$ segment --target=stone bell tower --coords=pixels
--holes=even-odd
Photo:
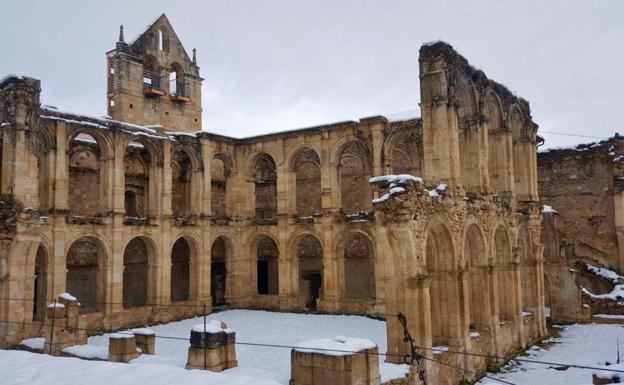
[[[162,125],[165,131],[177,131],[192,132],[201,130],[201,84],[203,79],[199,75],[199,69],[194,48],[191,59],[180,41],[165,14],[163,14],[131,43],[125,43],[122,25],[120,29],[119,38],[115,49],[107,52],[107,111],[114,119],[142,125]]]

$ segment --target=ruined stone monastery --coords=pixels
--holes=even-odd
[[[122,31],[115,48],[107,53],[107,116],[101,118],[69,113],[40,103],[41,82],[25,76],[9,76],[0,81],[1,170],[0,235],[0,320],[0,345],[7,346],[39,333],[47,303],[64,291],[77,297],[88,328],[105,330],[187,317],[218,306],[294,311],[363,314],[387,319],[388,352],[406,354],[409,350],[396,314],[403,313],[417,345],[426,347],[441,346],[478,353],[508,355],[546,334],[544,258],[549,256],[555,272],[561,265],[553,215],[542,212],[538,195],[537,164],[538,125],[532,121],[529,104],[473,67],[448,44],[441,42],[422,45],[419,56],[421,117],[394,122],[380,116],[240,139],[202,131],[201,76],[195,53],[188,55],[164,14],[133,42],[126,43]],[[437,359],[477,372],[486,370],[486,358],[441,353]],[[456,383],[463,374],[434,364],[427,369],[429,378]]]

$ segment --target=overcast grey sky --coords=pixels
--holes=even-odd
[[[72,111],[98,115],[105,115],[105,51],[114,48],[120,23],[124,25],[126,41],[130,41],[161,13],[166,13],[188,52],[197,47],[200,73],[205,79],[203,86],[204,130],[235,136],[245,136],[382,114],[418,109],[418,49],[423,42],[442,40],[449,42],[474,65],[530,102],[534,119],[540,126],[540,130],[584,135],[609,136],[624,129],[621,116],[624,102],[624,1],[593,0],[583,1],[388,1],[162,1],[158,0],[140,1],[54,1],[2,0],[0,16],[0,77],[8,73],[23,73],[42,79],[42,102]],[[558,136],[541,132],[549,146],[561,146],[593,140],[588,138]]]

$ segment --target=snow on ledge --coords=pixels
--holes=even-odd
[[[192,327],[192,332],[198,332],[202,333],[205,331],[211,334],[224,332],[228,334],[235,332],[231,329],[227,328],[227,326],[223,326],[226,324],[216,320],[211,320],[205,324],[207,325],[201,324],[197,324]]]
[[[295,351],[306,353],[320,353],[328,355],[340,356],[355,354],[362,350],[375,348],[377,346],[373,341],[359,338],[352,338],[341,336],[337,336],[333,338],[325,338],[308,340],[295,345]]]
[[[594,266],[590,264],[586,264],[588,270],[595,275],[601,277],[610,281],[615,284],[619,283],[621,278],[624,278],[615,272],[606,268]]]
[[[555,210],[554,210],[552,206],[548,205],[543,205],[542,209],[542,213],[547,214],[559,213]]]

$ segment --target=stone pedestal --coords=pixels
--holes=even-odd
[[[291,376],[290,385],[378,385],[381,383],[379,369],[378,347],[371,341],[351,338],[338,337],[334,339],[326,339],[312,340],[299,344],[297,348],[291,350]],[[330,351],[324,349],[337,350]]]
[[[224,322],[212,321],[205,327],[202,325],[197,325],[192,329],[190,341],[191,345],[188,350],[187,369],[203,369],[218,372],[237,366],[235,346],[235,332],[227,328]]]
[[[112,362],[127,362],[139,356],[136,347],[136,343],[135,336],[130,334],[114,334],[109,337],[108,360]]]
[[[62,293],[58,298],[56,302],[48,305],[46,309],[46,318],[44,326],[42,328],[42,333],[45,339],[44,348],[43,352],[55,355],[60,354],[63,349],[70,346],[87,344],[86,326],[85,319],[79,316],[80,306],[76,298],[66,293]]]
[[[131,331],[134,335],[136,343],[136,346],[140,349],[142,354],[155,354],[155,344],[156,336],[155,332],[149,329],[144,328],[142,329],[135,329]]]

